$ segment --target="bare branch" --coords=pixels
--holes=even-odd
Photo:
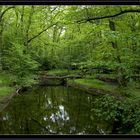
[[[131,10],[127,10],[121,11],[118,13],[111,15],[99,17],[91,18],[84,19],[76,22],[79,22],[77,23],[84,22],[89,22],[94,20],[103,19],[115,17],[122,15],[122,14],[135,12],[136,13],[140,12],[140,9],[129,9]]]

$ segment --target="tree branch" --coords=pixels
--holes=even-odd
[[[13,6],[12,7],[8,7],[8,8],[4,10],[0,16],[0,20],[1,20],[5,13],[9,10],[16,7]]]
[[[43,30],[41,31],[37,34],[28,40],[28,43],[32,42],[31,41],[39,36],[44,32],[53,26],[57,24],[55,23],[49,26]]]
[[[82,22],[88,22],[89,20],[89,22],[93,20],[103,19],[115,17],[126,13],[139,12],[140,12],[140,9],[129,9],[131,10],[127,10],[121,11],[118,13],[111,15],[99,17],[91,18],[84,19],[76,22],[79,22],[77,23]]]

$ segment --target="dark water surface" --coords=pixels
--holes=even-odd
[[[48,87],[37,87],[33,89],[31,89],[24,93],[14,97],[11,101],[7,108],[2,112],[0,114],[0,134],[99,134],[98,127],[99,124],[95,121],[97,120],[90,116],[93,116],[93,112],[91,112],[92,106],[92,101],[99,97],[95,96],[86,93],[80,90],[77,90],[69,87],[61,86],[50,86]]]

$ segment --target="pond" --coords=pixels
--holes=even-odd
[[[99,97],[84,92],[80,90],[69,87],[61,86],[45,86],[43,87],[36,87],[14,97],[12,99],[9,104],[4,111],[0,113],[0,134],[97,134],[101,133],[102,128],[106,127],[104,123],[98,122],[96,120],[93,116],[93,112],[91,112],[92,106],[92,102]]]

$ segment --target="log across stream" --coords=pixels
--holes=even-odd
[[[52,85],[50,86],[55,85],[65,85],[67,81],[67,79],[71,79],[80,78],[82,77],[78,75],[74,76],[69,75],[63,76],[48,75],[47,76],[43,76],[39,78],[40,80],[40,85]]]

